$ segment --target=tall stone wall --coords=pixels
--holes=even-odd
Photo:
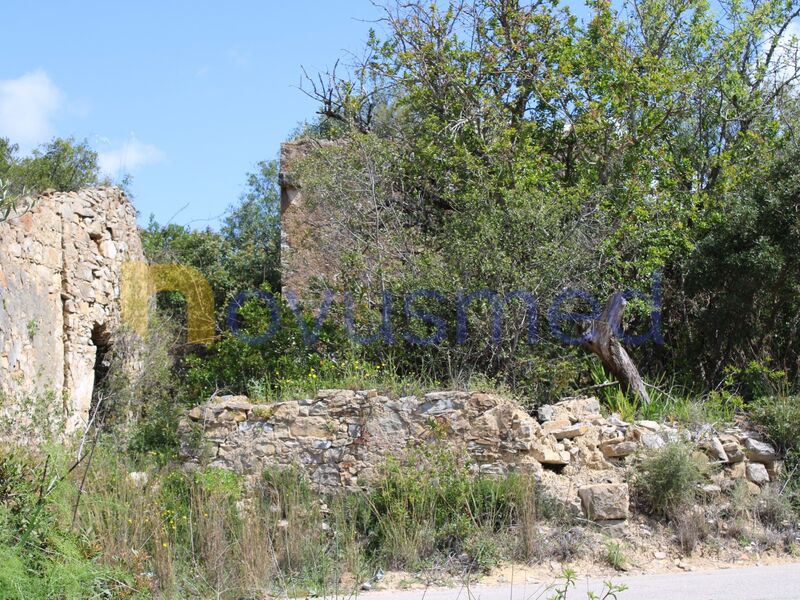
[[[297,162],[321,145],[329,142],[307,139],[282,143],[280,157],[281,221],[281,284],[284,291],[289,290],[304,297],[315,277],[320,280],[334,280],[340,272],[338,256],[331,241],[337,237],[338,227],[320,204],[319,199],[313,202],[306,198],[299,180],[293,168]]]
[[[67,193],[47,193],[41,196],[30,211],[0,224],[0,392],[2,396],[0,415],[13,424],[36,426],[32,421],[45,418],[58,420],[68,433],[87,421],[92,398],[98,349],[104,349],[120,322],[119,305],[121,266],[124,261],[143,261],[144,257],[137,227],[135,209],[121,190],[110,186]]]

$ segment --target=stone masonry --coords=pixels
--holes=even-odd
[[[74,430],[87,420],[93,391],[98,350],[106,347],[119,324],[120,273],[123,261],[143,261],[144,257],[137,227],[135,210],[122,191],[111,186],[66,193],[44,193],[27,213],[15,216],[0,224],[0,346],[0,415],[12,423],[34,419],[32,404],[45,402],[48,416],[58,418],[67,432]]]
[[[280,153],[281,225],[281,282],[283,290],[290,290],[301,297],[305,296],[313,279],[334,280],[339,272],[339,260],[337,254],[333,249],[336,245],[331,243],[337,236],[338,227],[331,217],[314,202],[310,202],[293,170],[293,166],[317,147],[328,142],[308,139],[282,143]]]
[[[242,474],[258,476],[265,467],[299,465],[307,471],[315,487],[326,492],[370,486],[387,456],[401,456],[410,446],[427,441],[444,444],[467,455],[475,471],[492,475],[516,471],[530,472],[554,496],[581,510],[588,518],[605,524],[626,520],[629,512],[628,465],[639,452],[658,449],[669,442],[681,440],[694,443],[710,462],[720,466],[704,485],[704,491],[718,492],[742,478],[755,494],[782,468],[776,450],[740,426],[717,432],[707,425],[695,431],[651,421],[625,422],[614,415],[604,417],[596,397],[574,397],[541,408],[537,420],[514,401],[492,394],[445,391],[393,399],[373,391],[321,390],[314,398],[263,405],[253,404],[244,396],[220,396],[187,412],[180,425],[184,460],[191,465],[203,464],[230,469]]]

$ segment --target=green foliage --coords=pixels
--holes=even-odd
[[[800,432],[800,395],[781,395],[774,397],[763,397],[750,404],[748,408],[750,417],[763,431],[771,442],[775,444],[780,451],[784,453],[785,471],[785,483],[783,487],[786,491],[788,499],[793,503],[798,514],[800,514]]]
[[[740,367],[729,366],[724,370],[725,376],[724,383],[726,390],[732,390],[744,399],[749,400],[775,394],[784,394],[788,391],[789,385],[786,371],[779,369],[770,368],[771,358],[762,361],[754,360],[749,362],[746,366]]]
[[[800,396],[794,395],[772,397],[762,397],[752,403],[748,406],[749,413],[754,422],[761,426],[768,437],[782,452],[800,452]]]
[[[691,446],[681,443],[671,443],[663,448],[650,452],[636,466],[633,482],[633,489],[639,502],[644,509],[656,515],[669,518],[676,518],[680,511],[692,506],[697,498],[697,485],[702,482],[707,466],[695,453]]]
[[[618,571],[623,570],[627,561],[621,544],[619,541],[611,540],[607,540],[604,546],[604,558],[608,565]]]
[[[548,600],[566,600],[570,595],[570,591],[576,587],[577,577],[577,573],[572,569],[564,569],[561,575],[560,580],[548,588],[548,591],[552,590],[553,594],[548,596]],[[623,584],[615,584],[611,581],[607,581],[599,594],[592,592],[587,592],[587,598],[590,600],[616,600],[620,594],[629,588]]]
[[[30,156],[18,157],[18,146],[5,138],[0,138],[0,179],[8,181],[13,191],[21,194],[24,189],[29,193],[41,192],[48,189],[54,189],[60,191],[72,191],[100,183],[100,178],[96,152],[92,150],[87,141],[77,141],[72,138],[58,138],[33,150]]]
[[[774,392],[783,379],[796,377],[797,332],[800,309],[797,291],[800,280],[800,269],[796,249],[800,243],[800,227],[796,218],[800,177],[797,140],[787,139],[764,164],[748,163],[752,173],[738,183],[724,198],[725,207],[699,241],[695,250],[678,268],[682,281],[680,290],[676,289],[676,308],[682,303],[690,312],[683,314],[684,331],[678,337],[686,346],[686,358],[704,365],[708,376],[718,379],[723,377],[736,386],[735,391],[747,399]]]
[[[600,297],[623,287],[646,288],[653,269],[663,269],[666,349],[643,348],[634,357],[656,374],[671,365],[702,379],[702,389],[715,388],[728,364],[740,368],[765,353],[796,374],[797,302],[796,140],[797,103],[789,82],[798,76],[798,65],[783,52],[766,51],[794,16],[790,6],[779,0],[760,0],[754,4],[649,0],[619,7],[594,1],[583,24],[558,2],[521,4],[476,0],[436,4],[399,3],[386,9],[386,35],[371,34],[364,63],[344,80],[331,73],[330,85],[315,90],[327,123],[304,134],[336,137],[339,143],[321,147],[298,172],[305,189],[346,226],[342,246],[353,254],[339,280],[367,295],[387,288],[399,291],[426,288],[441,290],[452,307],[455,291],[531,289],[544,307],[566,287],[580,287]],[[467,345],[453,345],[450,333],[436,348],[404,348],[397,353],[400,368],[432,368],[437,378],[459,379],[476,372],[503,379],[540,401],[581,385],[576,376],[553,390],[553,365],[580,365],[572,351],[542,341],[534,350],[523,344],[525,330],[520,311],[504,322],[505,344],[490,345],[488,308],[476,304],[469,326],[476,336]],[[632,301],[628,325],[639,332],[648,323]]]
[[[10,182],[6,179],[0,179],[0,222],[6,221],[11,215],[16,214],[19,208],[21,197],[25,195],[26,190],[23,188],[18,192],[12,191]]]
[[[21,600],[53,599],[74,600],[104,597],[137,598],[131,574],[102,564],[97,558],[97,553],[84,537],[74,532],[63,518],[68,509],[62,493],[63,484],[58,483],[56,488],[49,487],[62,467],[49,460],[45,460],[4,449],[0,455],[0,558],[3,566],[0,570],[0,597]]]
[[[493,565],[501,556],[496,535],[517,524],[526,510],[535,514],[536,491],[532,480],[523,475],[511,475],[498,479],[472,475],[463,460],[455,453],[431,444],[418,447],[402,460],[389,459],[380,478],[369,497],[370,517],[364,528],[369,540],[369,548],[392,567],[414,569],[435,558],[450,555],[462,556],[470,570],[483,570]]]

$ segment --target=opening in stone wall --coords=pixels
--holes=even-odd
[[[106,325],[97,323],[93,327],[91,336],[91,340],[96,348],[94,367],[94,380],[92,392],[91,410],[90,416],[94,414],[98,402],[100,398],[99,394],[102,389],[102,384],[108,373],[111,363],[111,356],[109,352],[111,343],[111,335]]]

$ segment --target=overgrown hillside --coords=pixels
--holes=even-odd
[[[38,449],[5,443],[0,450],[0,598],[261,598],[268,594],[350,592],[389,568],[414,572],[420,579],[484,573],[502,561],[569,564],[583,556],[620,571],[636,544],[608,536],[525,473],[476,474],[468,456],[421,443],[383,464],[374,485],[348,494],[319,494],[300,470],[272,468],[247,478],[215,467],[184,468],[178,426],[186,411],[223,395],[246,395],[255,406],[314,397],[320,389],[378,390],[392,398],[444,389],[491,391],[513,399],[530,412],[576,394],[596,395],[608,420],[668,422],[678,430],[720,432],[732,423],[745,423],[785,459],[759,486],[745,473],[736,485],[709,491],[708,474],[721,466],[697,459],[698,436],[640,453],[623,465],[630,474],[640,525],[656,534],[678,561],[697,550],[796,556],[800,502],[800,152],[800,42],[793,35],[800,10],[796,1],[639,0],[621,5],[592,0],[580,20],[560,1],[472,0],[437,2],[390,2],[359,56],[325,74],[307,74],[302,88],[319,106],[292,138],[313,141],[290,175],[309,203],[339,224],[338,236],[323,250],[338,258],[335,276],[317,279],[300,299],[281,291],[281,182],[277,160],[258,161],[217,229],[150,222],[140,233],[149,262],[192,266],[210,283],[216,308],[214,341],[201,346],[187,342],[187,299],[177,292],[159,292],[145,340],[119,330],[97,372],[91,427],[68,440],[54,439]],[[0,222],[44,189],[71,190],[103,182],[96,156],[86,142],[58,139],[23,157],[11,139],[0,138]],[[628,300],[618,337],[644,379],[650,402],[626,391],[586,348],[585,323],[597,321],[608,298],[619,291]]]

